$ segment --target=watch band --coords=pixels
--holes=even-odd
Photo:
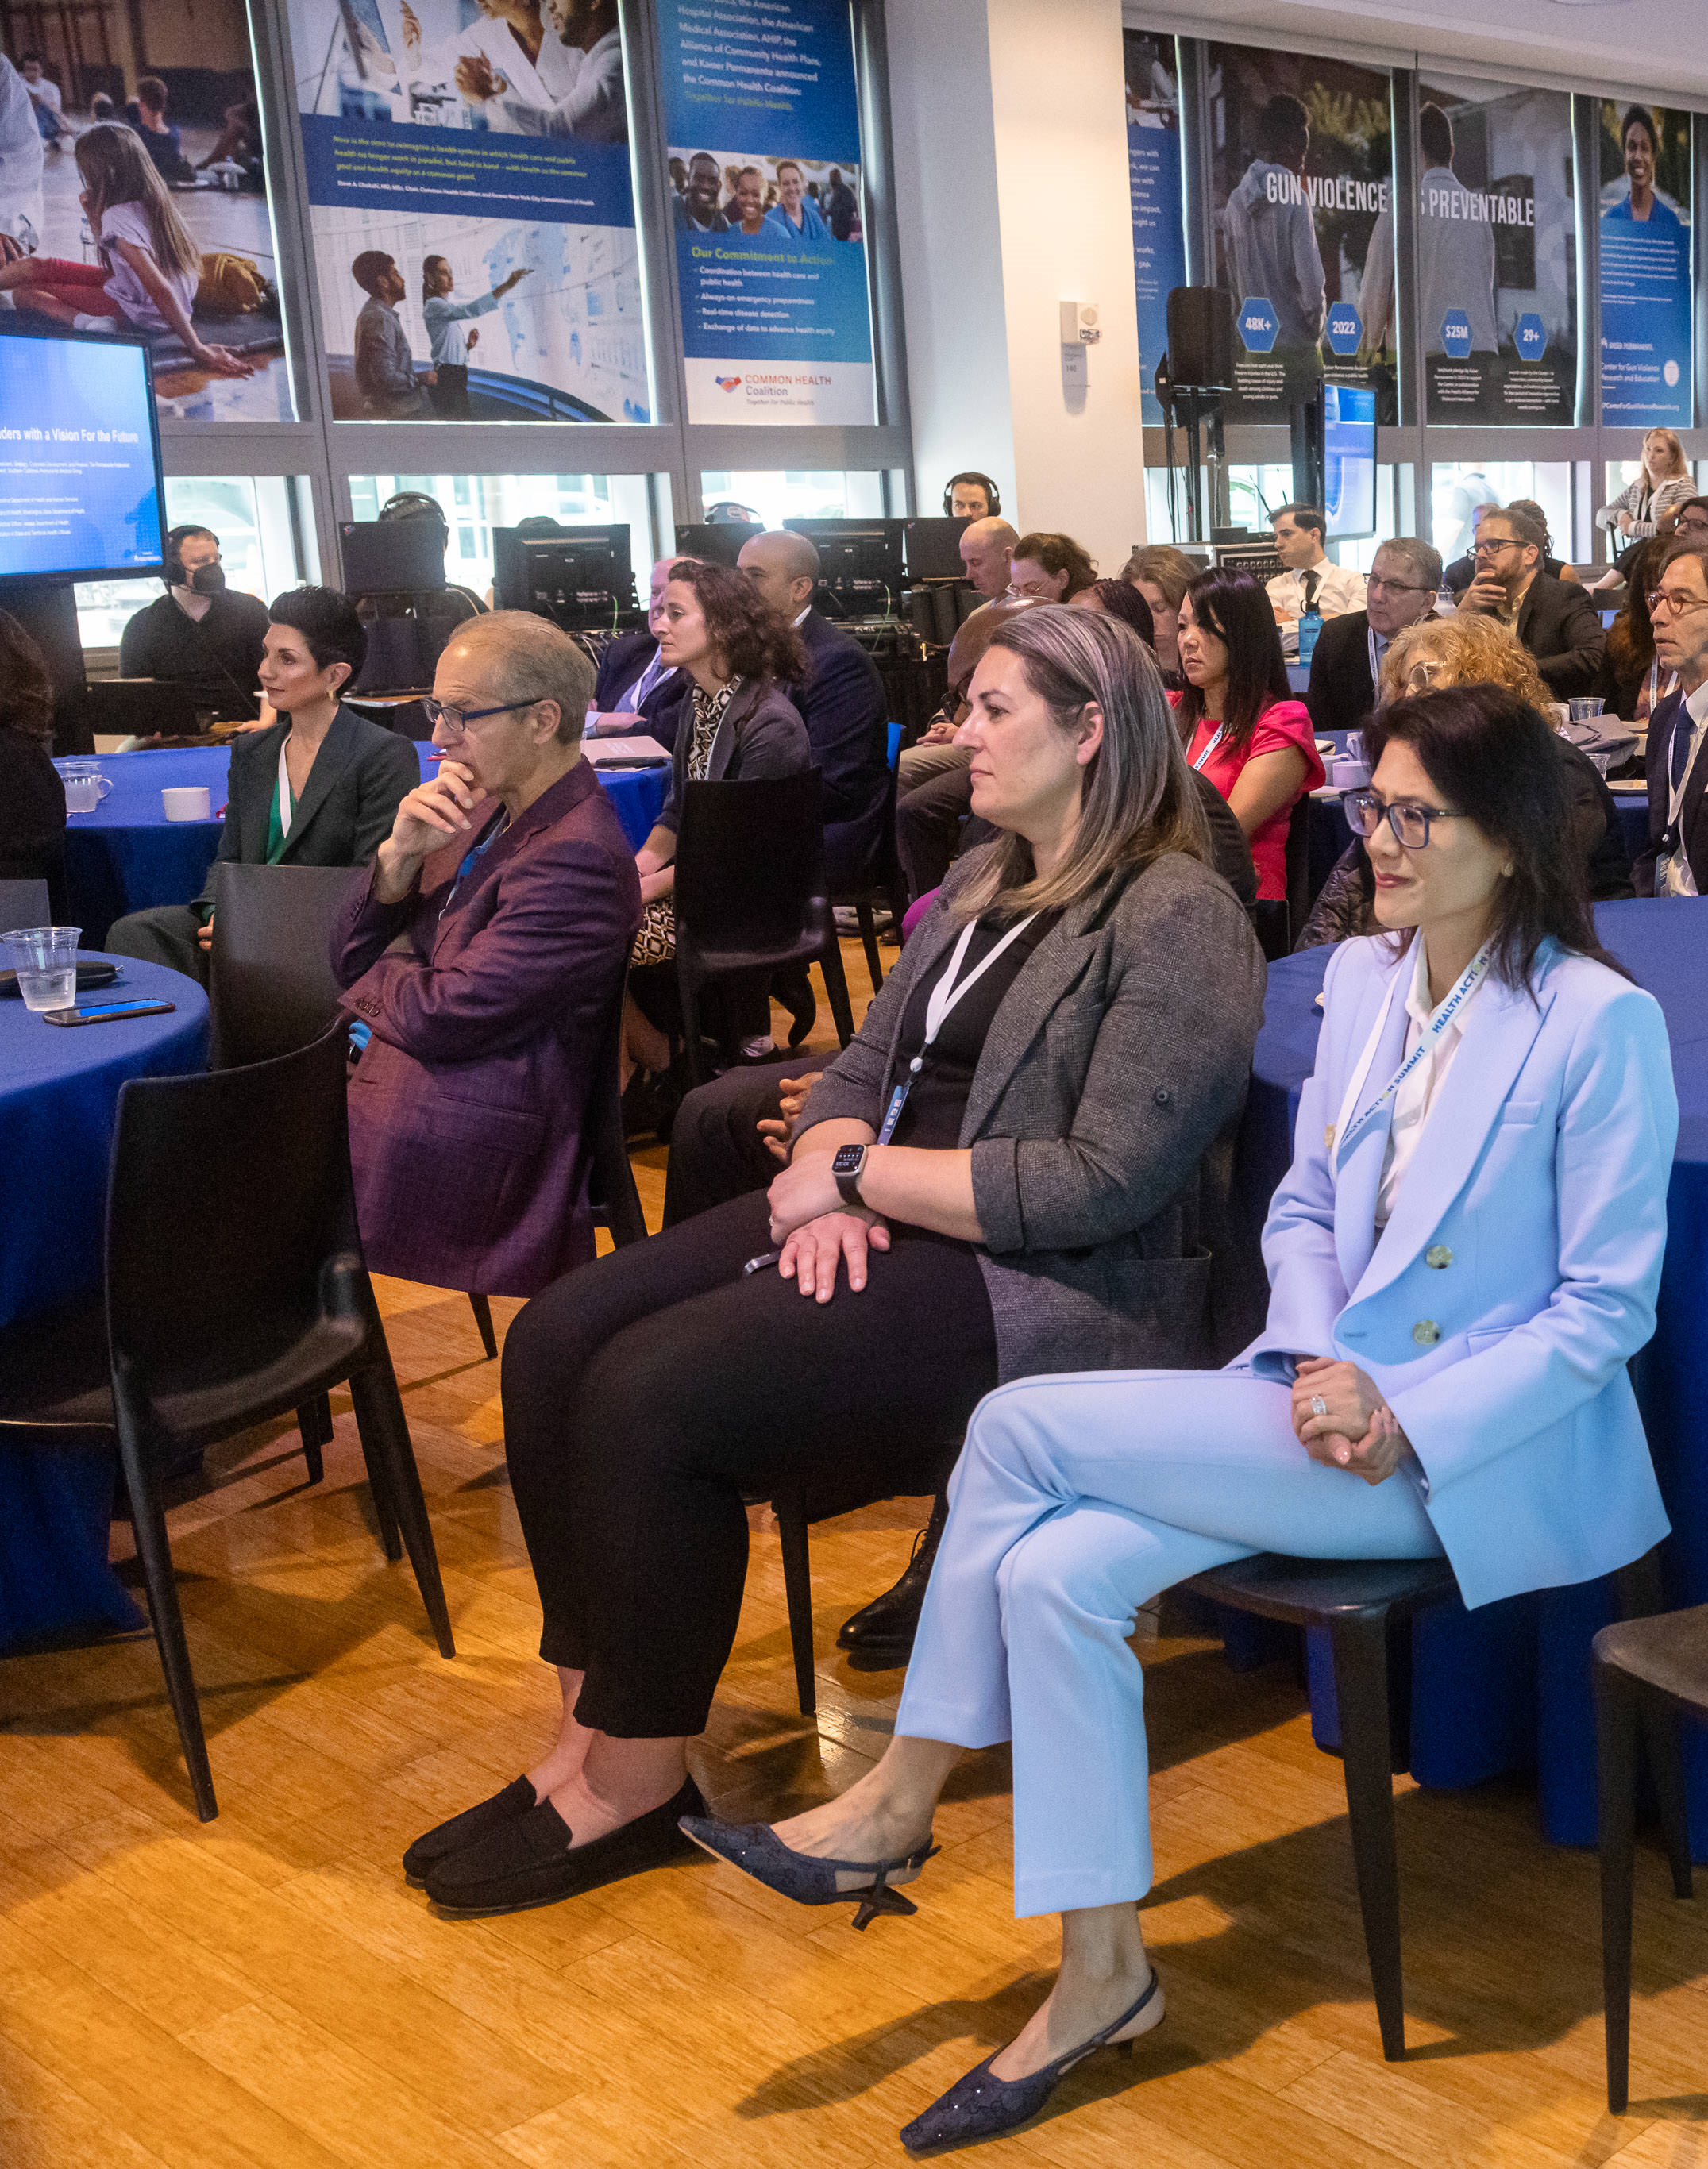
[[[845,1203],[863,1211],[867,1209],[858,1189],[858,1174],[848,1175],[836,1175],[835,1180],[839,1191]]]

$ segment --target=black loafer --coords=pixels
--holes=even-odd
[[[493,1916],[547,1905],[668,1862],[689,1848],[678,1825],[681,1817],[704,1815],[706,1806],[691,1777],[669,1802],[599,1839],[572,1850],[572,1832],[549,1799],[431,1867],[424,1879],[427,1894],[442,1911],[461,1916]]]
[[[432,1866],[494,1830],[532,1812],[536,1802],[532,1783],[525,1774],[493,1797],[434,1827],[413,1842],[402,1858],[407,1881],[419,1887]]]

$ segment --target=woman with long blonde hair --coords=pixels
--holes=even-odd
[[[1627,545],[1672,531],[1679,506],[1697,492],[1679,438],[1671,429],[1655,428],[1644,435],[1638,476],[1620,496],[1595,513],[1596,525],[1608,530],[1616,530],[1622,543]]]
[[[225,348],[202,341],[190,317],[200,275],[200,255],[141,139],[129,126],[104,123],[84,131],[77,140],[75,156],[83,187],[79,198],[101,260],[93,265],[43,257],[23,258],[0,268],[0,291],[10,291],[18,307],[83,331],[177,333],[195,365],[212,376],[248,377],[254,367]]]

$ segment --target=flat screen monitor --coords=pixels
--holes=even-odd
[[[1376,531],[1376,438],[1375,390],[1331,384],[1324,386],[1324,509],[1329,541],[1369,538]]]
[[[435,519],[424,517],[339,524],[344,594],[355,596],[418,593],[442,589],[446,584],[444,561],[446,531]]]
[[[0,317],[0,579],[42,578],[62,580],[160,576],[165,557],[160,453],[148,349],[143,341],[125,337],[20,328],[14,316]]]
[[[910,580],[964,579],[967,574],[959,553],[960,536],[971,523],[967,518],[930,517],[906,522],[905,549],[907,573]]]
[[[592,630],[614,622],[618,614],[635,607],[629,527],[625,524],[565,525],[557,536],[522,537],[513,529],[494,529],[494,600],[497,608],[528,610],[552,619],[567,631]]]
[[[741,548],[751,539],[766,531],[762,525],[745,523],[703,523],[675,525],[675,553],[735,568]]]
[[[867,519],[787,519],[783,526],[808,537],[819,551],[822,585],[852,614],[861,616],[888,615],[898,605],[905,580],[905,520],[879,518]]]

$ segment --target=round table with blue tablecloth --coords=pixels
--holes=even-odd
[[[1596,1833],[1594,1728],[1588,1648],[1594,1632],[1614,1616],[1610,1584],[1599,1582],[1504,1601],[1470,1613],[1455,1602],[1420,1617],[1413,1628],[1411,1769],[1421,1783],[1455,1786],[1532,1765],[1537,1770],[1544,1829],[1557,1842],[1591,1844]],[[1639,1400],[1673,1532],[1664,1553],[1669,1604],[1708,1601],[1708,1006],[1701,993],[1708,962],[1708,899],[1630,901],[1599,906],[1596,923],[1604,945],[1659,1001],[1667,1018],[1682,1118],[1668,1198],[1669,1233],[1654,1340],[1633,1367]],[[1301,1087],[1314,1065],[1320,1015],[1315,1005],[1332,951],[1324,946],[1273,963],[1237,1163],[1237,1206],[1247,1236],[1258,1226],[1289,1160]],[[1693,1728],[1684,1739],[1694,1852],[1708,1859],[1708,1735]],[[1319,1740],[1332,1747],[1339,1736],[1326,1652],[1311,1651],[1312,1717]]]
[[[0,1001],[0,1329],[27,1330],[30,1315],[95,1295],[101,1286],[109,1153],[120,1090],[131,1078],[197,1072],[205,1065],[209,1007],[195,982],[135,959],[113,958],[123,974],[117,984],[83,999],[161,999],[175,1004],[172,1013],[69,1029],[51,1026],[14,998]],[[107,1529],[112,1500],[113,1464],[100,1455],[50,1456],[0,1448],[0,1645],[92,1624],[137,1625],[136,1609],[107,1567]],[[185,1300],[194,1299],[193,1265],[186,1264]]]
[[[98,946],[116,919],[153,905],[188,903],[202,891],[220,839],[229,759],[225,745],[100,755],[97,765],[115,787],[94,811],[67,816],[66,877],[71,922],[82,928],[86,946]],[[632,847],[638,850],[653,826],[668,790],[670,770],[666,765],[643,770],[599,770],[600,782],[610,795]],[[173,822],[165,818],[162,789],[187,786],[208,788],[211,818],[206,821]],[[416,746],[424,779],[436,767],[436,749],[423,740]]]

